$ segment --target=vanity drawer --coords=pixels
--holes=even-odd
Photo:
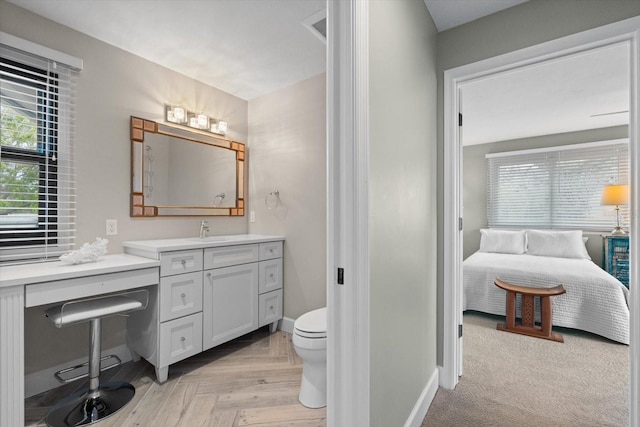
[[[275,242],[260,243],[260,260],[265,260],[277,258],[282,258],[283,241],[278,241]]]
[[[283,314],[283,290],[278,290],[259,295],[259,327],[275,322],[281,319]]]
[[[202,270],[203,264],[203,257],[201,248],[196,250],[180,251],[161,253],[160,258],[160,273],[161,277],[178,274],[193,272]]]
[[[164,277],[160,279],[160,320],[165,321],[174,319],[198,312],[202,310],[202,272],[191,273]]]
[[[160,324],[159,366],[167,366],[191,356],[202,352],[202,313],[198,313],[193,315],[166,322]]]
[[[249,263],[259,261],[259,244],[252,244],[250,245],[242,245],[221,247],[207,248],[204,251],[204,268],[205,270],[229,266]]]
[[[262,261],[259,264],[259,293],[261,294],[282,288],[282,258],[272,260]]]

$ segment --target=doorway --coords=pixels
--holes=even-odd
[[[462,338],[458,332],[462,321],[462,233],[460,224],[462,216],[461,181],[462,162],[461,129],[458,125],[458,116],[461,104],[459,96],[461,86],[474,80],[521,68],[620,43],[629,43],[630,104],[629,142],[631,157],[631,198],[630,202],[631,222],[631,253],[638,251],[638,227],[637,202],[639,193],[638,170],[640,164],[639,145],[639,133],[637,115],[640,96],[638,80],[640,50],[640,18],[633,18],[546,43],[445,71],[444,82],[444,215],[444,268],[443,353],[443,362],[440,385],[446,388],[454,388],[462,371]],[[638,293],[631,291],[630,296],[631,328],[630,361],[638,360],[638,334],[640,330],[640,317],[636,314],[640,304]],[[639,395],[638,366],[632,362],[630,384],[630,425],[638,425],[638,416],[637,400]],[[631,290],[638,282],[638,265],[632,265],[630,269]]]

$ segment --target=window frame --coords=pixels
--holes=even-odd
[[[19,227],[2,229],[2,239],[0,239],[0,247],[7,247],[41,245],[57,245],[58,199],[58,132],[59,92],[58,74],[44,69],[6,58],[0,56],[0,70],[5,72],[0,79],[22,85],[29,86],[37,92],[36,129],[37,149],[32,149],[2,145],[0,152],[0,161],[10,161],[18,163],[37,165],[39,170],[38,189],[38,218],[37,227],[27,229]],[[20,73],[20,69],[29,70],[32,74]],[[30,82],[25,79],[34,79],[38,82]],[[17,68],[10,68],[6,65],[13,65]],[[38,232],[30,232],[32,230],[38,230]]]

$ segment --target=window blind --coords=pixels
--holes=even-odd
[[[613,184],[627,184],[629,180],[629,149],[627,139],[602,142],[487,155],[487,184],[488,190],[487,211],[489,227],[568,229],[579,229],[602,232],[611,230],[616,224],[615,207],[600,205],[603,186]],[[627,206],[620,206],[621,225],[628,229],[629,215]]]
[[[73,248],[75,241],[75,174],[74,163],[75,97],[77,70],[58,62],[5,45],[0,46],[0,262],[27,260],[47,260]]]

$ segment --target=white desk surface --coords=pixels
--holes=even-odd
[[[0,267],[0,288],[6,288],[14,286],[26,285],[45,282],[110,273],[141,269],[159,266],[159,261],[127,254],[104,255],[96,262],[73,265],[58,261],[15,265]]]

